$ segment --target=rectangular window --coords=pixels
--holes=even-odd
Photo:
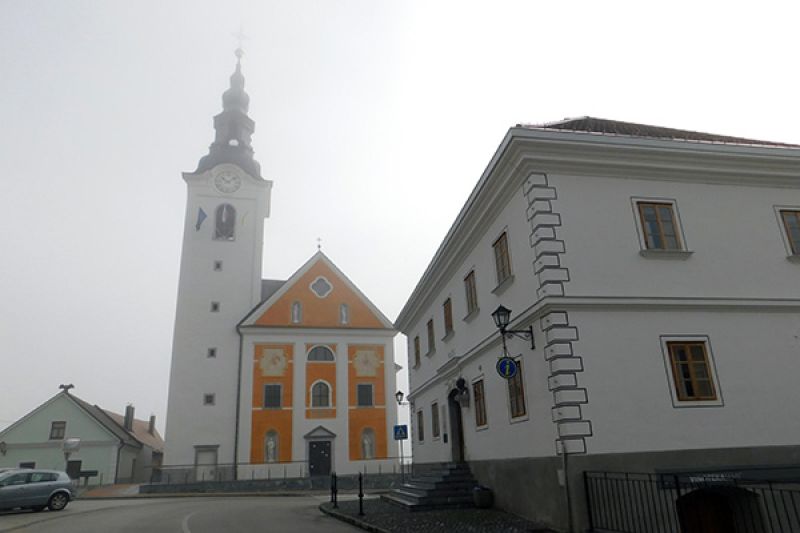
[[[373,384],[357,384],[357,405],[360,407],[371,407],[374,405],[373,398]]]
[[[414,339],[414,366],[417,367],[420,365],[420,358],[421,354],[420,339],[417,335]]]
[[[475,409],[475,421],[477,427],[487,426],[487,420],[485,403],[484,386],[483,380],[479,380],[473,383],[473,394]]]
[[[517,364],[517,371],[513,378],[507,380],[508,384],[509,397],[510,401],[511,418],[523,417],[526,413],[525,400],[522,373],[522,365],[521,360],[516,360]]]
[[[417,429],[418,441],[423,443],[424,439],[424,418],[423,411],[421,410],[417,412]]]
[[[681,250],[682,248],[675,216],[674,206],[670,203],[646,202],[637,202],[638,209],[644,235],[646,248],[656,250]]]
[[[445,332],[445,336],[450,335],[453,331],[452,306],[452,302],[450,298],[447,298],[443,305],[443,311]]]
[[[717,401],[717,396],[711,371],[705,342],[667,342],[667,347],[671,361],[673,378],[678,401]]]
[[[214,405],[215,403],[215,394],[211,393],[212,394],[204,394],[203,399],[203,401],[204,405]]]
[[[467,309],[467,317],[476,311],[478,308],[475,274],[474,270],[471,270],[464,279]]]
[[[220,303],[215,301],[213,302],[211,302],[210,308],[211,312],[219,312],[220,308]]]
[[[439,416],[438,403],[434,402],[431,407],[432,419],[432,435],[434,439],[439,438],[440,433],[439,420]]]
[[[217,349],[215,348],[208,348],[207,355],[208,358],[215,358],[217,355]]]
[[[53,421],[51,425],[49,440],[60,440],[65,438],[66,421]]]
[[[427,326],[428,348],[427,354],[431,354],[435,351],[434,330],[434,324],[432,319],[428,321]]]
[[[796,255],[800,255],[800,211],[785,210],[781,210],[780,213],[791,249],[792,254]]]
[[[264,408],[281,408],[282,404],[282,386],[279,384],[264,384],[264,400],[263,404]]]
[[[505,231],[493,244],[498,285],[502,283],[511,276],[511,268],[507,238],[507,234]]]
[[[221,260],[218,260],[214,261],[214,271],[222,271],[223,263]]]

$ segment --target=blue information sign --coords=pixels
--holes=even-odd
[[[408,440],[408,425],[394,425],[394,440]]]
[[[499,359],[496,365],[496,369],[499,375],[505,379],[509,379],[513,378],[516,374],[518,370],[518,366],[517,362],[513,359],[507,356]]]

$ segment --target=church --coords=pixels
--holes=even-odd
[[[263,177],[251,144],[255,123],[248,115],[249,101],[241,68],[241,50],[236,50],[237,64],[223,97],[223,111],[214,117],[215,139],[195,171],[182,174],[188,189],[172,356],[166,428],[165,470],[195,481],[317,476],[338,473],[391,471],[397,459],[390,446],[392,428],[398,415],[394,396],[397,367],[394,362],[394,325],[320,249],[287,280],[262,279],[263,222],[269,217],[271,182]]]

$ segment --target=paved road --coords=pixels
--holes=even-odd
[[[27,533],[217,533],[237,532],[294,533],[353,533],[361,530],[321,514],[317,505],[326,498],[320,496],[264,497],[196,497],[129,500],[74,500],[64,511],[35,513],[0,513],[0,531],[17,531]]]

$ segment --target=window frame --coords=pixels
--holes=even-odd
[[[715,407],[725,406],[721,388],[716,369],[713,352],[709,337],[705,335],[662,335],[660,339],[668,386],[674,408]],[[703,345],[706,368],[715,398],[690,397],[683,398],[679,390],[678,377],[671,347],[677,345]],[[694,376],[694,371],[690,371]]]
[[[315,409],[331,409],[333,406],[332,392],[332,388],[330,384],[324,380],[320,379],[313,382],[309,388],[309,404],[310,408]],[[315,405],[315,399],[314,388],[320,385],[324,386],[327,390],[327,394],[325,395],[326,405]]]
[[[439,440],[441,432],[440,425],[439,406],[438,401],[431,404],[431,411],[432,433],[432,440]]]
[[[793,241],[784,213],[793,213],[800,224],[800,207],[796,206],[775,206],[775,212],[781,232],[782,239],[787,253],[787,259],[795,261],[800,261],[800,240],[796,243]]]
[[[375,388],[373,383],[356,383],[356,406],[362,408],[370,408],[375,407]],[[369,387],[370,393],[370,404],[366,405],[361,403],[361,393],[362,387]]]
[[[67,422],[62,420],[56,421],[51,421],[51,424],[49,438],[48,440],[62,440],[66,438],[66,430]]]
[[[488,427],[488,418],[486,408],[485,386],[483,377],[481,377],[472,381],[473,395],[473,401],[475,409],[475,419],[476,429],[484,429]],[[478,392],[478,388],[480,388],[480,395]]]
[[[514,358],[518,367],[517,373],[511,378],[507,380],[508,403],[509,409],[509,417],[512,422],[527,419],[528,415],[525,392],[523,370],[523,366],[521,358]],[[521,413],[519,410],[515,411],[515,407],[518,408],[521,406]]]
[[[263,394],[262,399],[262,409],[283,409],[283,400],[282,395],[283,391],[283,387],[281,383],[264,383],[262,389]],[[271,406],[267,405],[267,388],[277,387],[278,393],[278,406]]]
[[[508,240],[508,232],[505,228],[498,238],[492,244],[495,262],[496,280],[496,285],[499,287],[508,281],[513,277]]]
[[[417,438],[419,444],[424,443],[424,413],[422,409],[418,409],[417,412]]]
[[[306,355],[307,362],[316,363],[336,363],[336,356],[333,350],[329,346],[321,344],[311,346]],[[331,357],[330,359],[312,359],[311,357],[312,353],[319,352],[324,351],[322,350],[327,350],[328,353],[330,353]]]
[[[414,345],[413,347],[414,353],[414,368],[418,368],[421,363],[421,343],[419,335],[416,335],[413,341]]]
[[[206,406],[212,406],[216,405],[216,394],[214,393],[204,393],[203,396],[203,405]]]
[[[454,334],[453,320],[452,303],[452,298],[448,297],[442,304],[443,310],[443,317],[445,334],[444,339],[448,339],[450,337]]]
[[[479,307],[477,295],[476,275],[474,267],[464,277],[465,297],[467,312],[465,319],[474,315],[479,311]]]
[[[223,203],[218,205],[215,210],[213,234],[213,240],[216,241],[231,242],[236,240],[236,224],[237,210],[231,203]],[[225,234],[220,232],[220,224],[225,223],[222,219],[224,207],[228,207],[232,210],[233,221],[230,225],[230,235]]]
[[[640,247],[640,255],[647,257],[658,256],[665,256],[686,257],[690,254],[677,203],[675,199],[668,198],[646,197],[631,197],[632,209],[636,224],[636,228]],[[643,213],[641,209],[642,205],[668,206],[671,210],[677,248],[656,248],[648,246],[647,234],[647,230],[645,226]],[[664,235],[658,210],[656,210],[656,214],[659,225],[660,233],[662,240]]]
[[[426,355],[429,356],[435,353],[436,348],[435,343],[435,330],[434,321],[432,317],[426,324],[427,336],[428,345]]]

